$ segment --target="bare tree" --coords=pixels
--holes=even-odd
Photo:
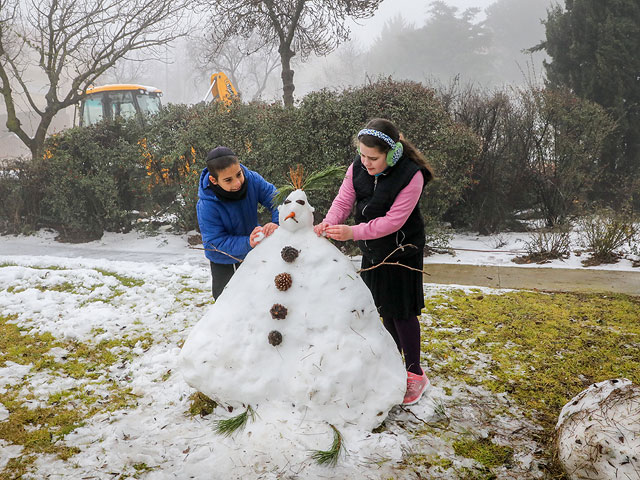
[[[202,3],[210,7],[214,13],[211,17],[214,44],[221,48],[230,38],[239,36],[247,39],[254,31],[265,45],[277,45],[280,58],[284,106],[293,106],[294,101],[293,94],[295,88],[293,80],[294,72],[291,67],[291,60],[298,52],[303,60],[312,53],[322,57],[333,51],[340,43],[349,39],[350,31],[345,22],[347,18],[360,19],[371,17],[382,0],[288,0],[284,1],[268,0],[201,0]]]
[[[141,49],[147,49],[151,56],[157,55],[159,46],[164,45],[185,34],[186,25],[182,21],[184,2],[171,0],[19,0],[0,0],[0,92],[4,98],[8,130],[16,134],[29,149],[33,158],[41,157],[47,132],[56,113],[78,102],[91,84],[118,61]],[[17,107],[23,99],[28,111],[35,113],[39,121],[32,137],[22,125],[17,113]],[[32,80],[34,68],[44,80],[40,87]]]

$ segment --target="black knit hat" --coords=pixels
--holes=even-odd
[[[236,157],[235,153],[229,148],[224,146],[218,146],[209,152],[206,158],[206,161],[212,160],[221,157],[225,157],[229,156],[232,157]]]

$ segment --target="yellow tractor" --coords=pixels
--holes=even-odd
[[[237,96],[238,94],[234,86],[226,75],[222,72],[212,73],[210,80],[210,86],[202,102],[207,102],[211,94],[212,98],[212,101],[219,100],[228,105],[231,103],[233,97]]]
[[[133,84],[112,84],[88,88],[85,97],[80,101],[79,108],[78,122],[80,126],[87,126],[95,124],[103,120],[113,120],[119,117],[125,119],[137,117],[143,122],[145,117],[159,112],[162,106],[161,101],[162,91],[155,87]],[[233,97],[238,95],[234,86],[224,72],[218,72],[211,75],[210,84],[203,102],[207,102],[211,95],[211,101],[219,100],[227,105],[231,103]]]
[[[81,100],[79,108],[79,126],[86,126],[92,125],[104,120],[113,120],[118,117],[126,119],[136,116],[141,119],[160,111],[162,91],[155,87],[133,84],[113,84],[88,88],[85,97]]]

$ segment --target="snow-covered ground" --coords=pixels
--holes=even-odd
[[[135,232],[124,234],[106,233],[101,240],[82,244],[62,244],[54,241],[55,233],[43,231],[34,236],[0,236],[0,314],[30,335],[51,333],[61,344],[42,355],[65,359],[73,344],[95,345],[124,338],[141,339],[124,355],[121,345],[111,348],[119,362],[96,367],[92,375],[77,378],[62,375],[52,369],[10,362],[0,366],[0,395],[15,389],[19,399],[32,407],[50,404],[52,396],[68,393],[74,400],[67,408],[80,405],[83,399],[76,392],[89,392],[107,405],[114,400],[109,385],[118,385],[130,399],[127,409],[98,409],[63,439],[66,445],[80,450],[65,461],[54,455],[40,454],[23,478],[43,479],[182,478],[204,479],[269,478],[416,478],[397,467],[403,455],[416,450],[411,432],[441,420],[443,402],[469,393],[469,386],[448,384],[447,391],[435,385],[428,396],[411,408],[395,407],[390,414],[385,431],[365,439],[345,439],[347,455],[335,468],[319,466],[312,461],[288,465],[275,458],[273,464],[256,464],[244,448],[241,434],[227,438],[214,434],[214,419],[230,415],[219,407],[208,417],[189,416],[190,395],[195,392],[183,380],[176,363],[181,345],[211,303],[209,267],[201,250],[188,247],[187,236],[162,233],[151,237]],[[522,234],[514,234],[495,239],[470,235],[455,236],[450,243],[457,255],[438,254],[427,258],[430,263],[454,262],[476,264],[511,264],[510,259],[523,253]],[[537,446],[524,435],[510,439],[518,448],[512,478],[537,478],[532,452]],[[482,411],[463,404],[456,413],[462,428],[481,433]],[[0,474],[10,460],[24,456],[23,447],[0,440]],[[474,398],[513,409],[504,398],[474,387]],[[517,413],[505,421],[509,430],[528,432],[533,426],[517,419]],[[555,261],[544,266],[579,267],[581,258],[574,255],[565,261]],[[435,438],[433,444],[420,444],[420,453],[438,452],[442,447]],[[632,269],[630,259],[597,268]],[[0,403],[0,423],[8,419],[11,412]],[[425,284],[426,293],[442,290],[448,287]],[[466,467],[472,460],[456,459],[460,467]]]
[[[36,235],[22,236],[0,236],[0,257],[9,255],[36,256],[47,256],[69,258],[82,258],[106,260],[131,261],[138,263],[205,265],[203,253],[200,246],[190,247],[187,242],[187,237],[196,233],[180,235],[168,233],[159,233],[152,235],[134,231],[126,234],[106,232],[100,240],[77,244],[58,243],[54,239],[58,233],[48,230],[41,230]],[[471,233],[459,233],[451,237],[448,244],[449,252],[433,254],[425,259],[425,263],[455,263],[473,265],[493,265],[512,266],[516,265],[512,260],[516,257],[526,255],[525,244],[531,240],[529,234],[518,232],[508,232],[490,236],[483,236]],[[589,255],[580,249],[578,234],[572,234],[572,251],[568,258],[554,260],[544,263],[544,267],[640,271],[633,263],[638,257],[628,253],[616,263],[585,267],[581,263]],[[534,263],[517,265],[533,268],[541,265]]]
[[[458,233],[451,238],[449,246],[453,255],[448,253],[440,253],[429,256],[426,260],[427,263],[455,263],[471,265],[483,265],[516,266],[512,259],[526,255],[526,243],[532,241],[531,234],[519,232],[506,232],[490,236],[482,236],[471,233]],[[633,267],[633,261],[639,258],[631,254],[628,247],[624,251],[623,257],[616,263],[585,267],[582,263],[589,255],[582,247],[579,233],[573,232],[571,236],[571,252],[567,258],[552,260],[543,264],[544,267],[563,268],[618,270],[625,270],[640,271],[640,269]],[[539,268],[542,264],[530,263],[519,263],[518,267]]]

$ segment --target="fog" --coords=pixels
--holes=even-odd
[[[352,38],[327,57],[302,59],[294,56],[294,95],[297,101],[310,91],[326,88],[337,90],[362,85],[384,77],[443,85],[454,82],[491,88],[542,80],[544,52],[530,54],[522,51],[544,40],[544,27],[541,22],[553,0],[447,0],[440,2],[429,0],[384,0],[373,18],[349,23]],[[102,77],[99,84],[116,83],[136,83],[158,87],[163,91],[163,103],[196,103],[202,100],[209,86],[209,76],[221,70],[229,76],[245,102],[257,99],[272,102],[282,99],[279,59],[276,53],[263,51],[237,60],[238,51],[252,50],[245,45],[230,44],[227,51],[212,57],[206,35],[206,18],[202,15],[201,24],[191,29],[192,36],[164,49],[159,59],[146,58],[143,53],[136,61],[122,62]],[[16,137],[6,131],[4,105],[0,102],[0,158],[27,152]],[[73,108],[57,116],[52,130],[59,130],[72,126],[74,122]],[[28,123],[29,115],[23,112],[22,116]],[[236,59],[229,60],[235,51]]]
[[[352,39],[327,57],[302,59],[294,56],[294,95],[298,101],[308,92],[323,88],[338,89],[361,85],[382,77],[445,85],[456,79],[458,83],[471,83],[488,88],[542,80],[544,52],[530,53],[522,52],[544,40],[544,27],[541,22],[553,0],[445,0],[441,3],[452,10],[439,8],[434,12],[436,2],[432,0],[384,0],[373,18],[349,23]],[[237,68],[222,55],[209,61],[200,59],[206,51],[207,40],[204,34],[194,36],[166,54],[171,63],[164,65],[149,64],[149,82],[163,90],[165,103],[194,103],[200,101],[207,90],[210,73],[224,71],[240,92],[244,101],[256,100],[277,101],[283,98],[278,55],[260,52],[252,58],[245,58]],[[270,66],[274,68],[263,86],[259,85]],[[246,46],[239,45],[232,48],[245,50]],[[206,24],[201,30],[206,33]]]

